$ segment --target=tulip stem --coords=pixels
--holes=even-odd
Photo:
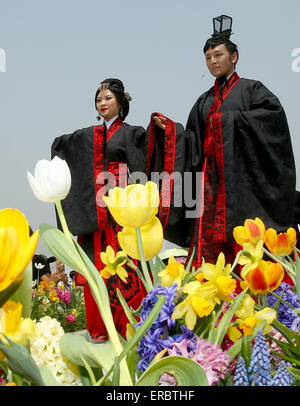
[[[73,242],[73,240],[71,236],[70,232],[68,228],[64,214],[62,208],[61,201],[59,200],[55,202],[56,207],[59,217],[62,228],[64,233],[69,240]]]
[[[141,234],[140,229],[141,228],[137,227],[135,228],[136,232],[138,247],[139,252],[140,260],[142,267],[143,272],[146,282],[146,283],[145,287],[148,293],[153,289],[153,285],[149,272],[147,264],[145,258],[144,250],[143,248]]]

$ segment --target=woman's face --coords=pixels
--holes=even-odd
[[[119,114],[120,107],[121,107],[114,93],[112,92],[108,89],[104,90],[101,90],[98,94],[96,101],[96,108],[100,116],[104,118],[107,121],[111,120],[111,119]]]
[[[214,77],[219,78],[224,75],[228,76],[232,73],[234,69],[234,65],[237,60],[237,53],[230,54],[224,44],[221,44],[213,48],[210,48],[205,52],[206,62],[208,68],[210,72]]]

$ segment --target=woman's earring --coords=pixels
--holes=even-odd
[[[101,120],[101,116],[99,115],[95,118],[99,121]]]
[[[121,107],[119,111],[119,116],[122,117],[123,115],[123,108]]]

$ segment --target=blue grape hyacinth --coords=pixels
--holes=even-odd
[[[279,364],[278,369],[276,373],[273,378],[273,386],[291,386],[295,379],[289,371],[287,367],[291,365],[282,360]]]
[[[234,381],[234,386],[249,386],[249,382],[246,365],[243,357],[241,355],[238,361],[233,379]]]
[[[248,369],[249,379],[251,386],[272,386],[271,364],[270,362],[269,349],[262,329],[259,329],[255,339],[255,343],[253,347],[250,365]]]

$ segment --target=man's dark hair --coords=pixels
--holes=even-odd
[[[204,55],[209,48],[214,48],[219,45],[224,44],[226,48],[230,54],[231,56],[235,51],[237,54],[237,59],[239,56],[239,54],[237,45],[230,40],[220,35],[215,35],[211,37],[206,41],[206,42],[203,49]]]

